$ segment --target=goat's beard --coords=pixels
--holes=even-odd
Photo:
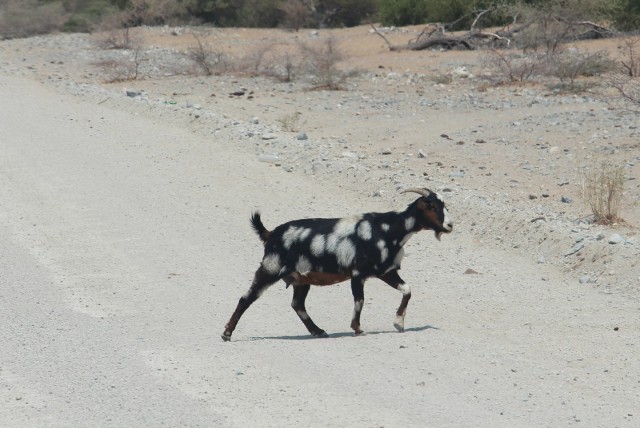
[[[441,237],[444,232],[442,231],[434,231],[435,237],[438,241],[441,241]]]

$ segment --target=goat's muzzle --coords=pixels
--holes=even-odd
[[[441,239],[441,235],[451,233],[453,229],[453,223],[445,223],[447,224],[443,224],[441,229],[435,231],[435,236],[438,241],[442,240]]]

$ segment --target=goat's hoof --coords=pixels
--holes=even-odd
[[[319,331],[312,333],[312,335],[318,338],[327,338],[329,337],[327,333],[323,330],[319,330]]]
[[[404,325],[396,322],[396,323],[393,324],[394,326],[398,332],[404,332]]]
[[[363,336],[367,334],[362,330],[358,329],[359,330],[355,330],[354,333],[355,336]]]
[[[231,334],[227,334],[226,332],[221,335],[222,340],[226,342],[231,340]]]

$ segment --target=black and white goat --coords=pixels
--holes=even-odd
[[[293,285],[293,299],[291,305],[311,334],[318,337],[327,337],[327,333],[316,325],[306,312],[305,301],[311,285],[331,285],[350,279],[355,304],[351,325],[356,335],[362,333],[360,326],[360,316],[364,300],[364,281],[375,276],[401,292],[403,296],[395,318],[394,327],[400,331],[404,330],[404,319],[408,302],[411,296],[411,289],[400,277],[398,273],[404,253],[403,247],[414,233],[423,230],[433,230],[438,241],[442,233],[451,233],[453,225],[441,196],[427,189],[412,188],[402,192],[414,192],[421,195],[402,212],[370,213],[345,218],[325,219],[320,218],[295,220],[283,224],[270,231],[265,228],[258,212],[252,215],[251,224],[265,246],[264,256],[248,291],[241,297],[235,310],[225,327],[222,340],[229,341],[238,321],[250,305],[271,285],[282,278],[288,286]]]

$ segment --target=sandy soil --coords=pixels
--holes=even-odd
[[[197,76],[184,74],[192,67],[184,54],[194,43],[189,29],[137,29],[134,35],[141,44],[140,79],[106,84],[105,60],[130,61],[131,52],[102,49],[87,35],[58,35],[0,42],[0,285],[0,413],[5,426],[530,426],[636,426],[640,399],[639,311],[640,133],[637,116],[607,101],[599,86],[584,94],[555,94],[544,85],[494,86],[487,83],[482,52],[388,52],[381,39],[362,28],[330,31],[344,54],[341,69],[359,71],[337,91],[309,91],[310,81],[287,83],[245,75]],[[400,295],[376,280],[368,282],[362,325],[369,334],[355,338],[349,329],[352,301],[348,285],[313,289],[306,305],[313,319],[330,334],[329,340],[311,339],[289,305],[290,291],[275,285],[246,314],[229,344],[218,337],[259,262],[262,248],[248,225],[249,212],[259,207],[267,227],[304,216],[336,216],[401,208],[413,200],[397,190],[418,185],[442,192],[456,221],[455,232],[439,243],[427,232],[410,240],[401,274],[413,288],[404,334],[395,333],[391,323]],[[605,157],[626,167],[624,223],[608,227],[592,224],[580,196],[581,169]],[[225,51],[234,64],[258,51],[283,52],[300,41],[319,44],[328,32],[292,34],[278,30],[216,29],[202,39]],[[417,28],[389,32],[394,44],[415,36]],[[615,40],[578,46],[582,49],[617,49]],[[622,242],[608,243],[618,233]]]

